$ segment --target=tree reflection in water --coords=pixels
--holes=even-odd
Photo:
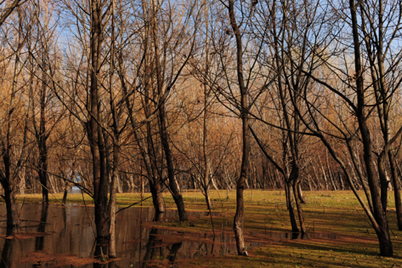
[[[73,205],[63,206],[51,204],[47,206],[39,204],[25,204],[19,208],[22,225],[18,228],[18,239],[5,239],[6,229],[5,223],[0,223],[1,238],[0,243],[3,244],[0,267],[41,267],[60,263],[59,256],[70,254],[72,260],[78,260],[92,256],[94,242],[93,207],[88,207]],[[174,263],[181,260],[195,258],[213,254],[218,255],[230,251],[235,252],[234,240],[231,233],[217,236],[216,241],[208,234],[187,234],[161,228],[149,227],[153,221],[165,221],[178,219],[177,211],[167,211],[163,214],[154,214],[153,208],[131,208],[121,212],[117,216],[116,234],[118,259],[114,262],[103,264],[93,264],[79,267],[129,267],[133,265],[137,267],[147,267],[153,263]],[[38,253],[43,254],[52,262],[38,261]],[[197,213],[189,216],[198,217],[207,217],[205,213]],[[0,214],[5,214],[5,206],[0,205]],[[74,264],[67,264],[59,267],[70,267]]]
[[[44,239],[46,226],[47,222],[48,210],[48,204],[46,203],[42,203],[41,216],[39,223],[38,232],[39,233],[43,233],[43,236],[40,236],[36,237],[35,245],[35,249],[36,251],[41,250],[43,250],[44,246]]]
[[[0,266],[0,268],[6,268],[13,267],[11,263],[12,247],[12,245],[10,244],[14,243],[14,241],[9,239],[5,239],[1,255]]]

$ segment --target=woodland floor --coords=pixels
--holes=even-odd
[[[241,257],[224,253],[206,258],[199,259],[179,260],[174,264],[170,264],[165,260],[152,264],[157,267],[306,267],[402,267],[402,231],[397,231],[393,194],[389,191],[389,200],[388,215],[395,256],[391,258],[380,257],[377,238],[365,214],[351,191],[322,191],[304,192],[307,202],[303,207],[304,216],[310,239],[272,239],[272,234],[283,234],[291,230],[283,191],[245,190],[245,219],[244,223],[246,243],[252,241],[254,246],[248,249],[249,257]],[[214,206],[213,211],[213,224],[216,235],[225,232],[231,231],[235,209],[235,191],[231,192],[228,200],[226,191],[211,191],[211,198]],[[170,229],[182,233],[198,235],[204,233],[212,233],[212,226],[210,216],[190,218],[190,223],[181,223],[176,220],[158,223],[150,223],[153,227]],[[183,191],[184,202],[188,211],[206,211],[205,200],[201,193],[194,191]],[[117,194],[117,202],[119,206],[124,207],[140,200],[140,193]],[[40,202],[40,195],[25,195],[16,197],[19,202]],[[83,196],[79,194],[70,194],[67,202],[83,203]],[[164,196],[164,201],[167,208],[174,209],[174,202],[167,192]],[[50,195],[51,202],[60,202],[62,194]],[[142,206],[153,206],[150,198],[143,202]],[[90,205],[92,200],[85,195],[85,204]],[[151,195],[146,193],[144,197]]]

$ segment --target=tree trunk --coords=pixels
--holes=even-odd
[[[211,211],[212,207],[212,206],[209,194],[209,189],[208,184],[205,189],[204,187],[204,194],[207,206],[208,211]]]
[[[90,118],[88,125],[88,138],[90,143],[92,158],[92,167],[95,210],[96,240],[95,256],[103,256],[108,254],[109,233],[109,228],[110,220],[108,212],[108,179],[105,173],[105,152],[103,144],[103,139],[101,129],[99,125],[102,121],[100,111],[100,103],[98,77],[100,73],[103,36],[102,31],[103,27],[102,22],[102,16],[103,4],[101,0],[92,1],[91,8],[91,26],[90,41],[91,55],[90,78],[91,83],[90,88],[89,104]]]
[[[306,204],[307,202],[307,201],[303,193],[303,190],[302,189],[300,179],[297,184],[297,189],[298,197],[299,197],[302,204]],[[308,177],[309,185],[310,191],[312,190],[311,187],[311,182],[310,184],[311,177]]]
[[[353,40],[356,81],[357,107],[356,112],[356,116],[358,120],[359,127],[363,145],[364,156],[364,160],[366,167],[367,176],[371,193],[372,201],[374,212],[374,217],[378,224],[376,231],[379,240],[381,256],[393,257],[393,252],[392,243],[389,235],[388,222],[386,214],[384,210],[377,181],[374,170],[372,146],[371,138],[369,129],[367,125],[367,120],[364,108],[365,108],[365,99],[363,77],[363,68],[361,63],[360,44],[358,29],[355,0],[350,0],[350,7],[352,23]]]
[[[120,146],[118,142],[118,138],[114,141],[113,150],[113,160],[112,177],[110,193],[109,209],[110,213],[110,224],[109,233],[110,237],[109,244],[109,252],[108,254],[110,258],[116,258],[117,254],[116,249],[116,235],[115,237],[116,229],[116,193],[118,174],[117,168],[119,164],[119,160]]]
[[[154,208],[157,213],[164,213],[164,207],[162,197],[161,183],[160,181],[161,175],[158,171],[158,167],[156,165],[156,160],[154,146],[153,136],[150,121],[146,121],[146,138],[142,137],[138,127],[138,125],[134,117],[133,107],[129,98],[127,97],[125,100],[131,125],[133,129],[135,138],[138,145],[147,174],[147,176],[153,200]],[[150,83],[149,60],[146,56],[144,65],[146,66],[145,77],[145,93],[144,110],[146,117],[150,116],[150,99],[149,95],[150,87]],[[125,69],[122,64],[123,60],[123,56],[120,52],[119,57],[119,75],[124,95],[128,96],[128,90],[126,84]],[[149,47],[149,29],[146,30],[144,41],[144,47]],[[144,16],[145,16],[147,8],[144,4],[143,9]],[[133,186],[132,178],[130,175],[130,180]]]
[[[22,168],[21,172],[22,174],[18,177],[20,178],[19,187],[19,191],[20,195],[24,195],[25,194],[26,182],[26,175],[25,168],[26,167]]]
[[[159,133],[166,162],[168,176],[169,182],[169,189],[176,204],[178,210],[180,221],[187,221],[188,219],[183,200],[182,196],[180,193],[174,172],[174,166],[172,153],[170,149],[169,140],[169,135],[167,130],[166,113],[166,109],[165,104],[166,98],[163,93],[163,84],[164,84],[162,71],[161,64],[159,61],[159,46],[157,30],[157,17],[158,7],[154,0],[151,1],[152,14],[151,21],[152,25],[151,28],[153,51],[155,60],[154,65],[155,71],[154,78],[156,78],[156,85],[157,95],[159,99],[158,112]]]
[[[302,235],[306,234],[306,230],[302,208],[300,198],[298,195],[298,186],[299,182],[300,181],[296,180],[293,185],[293,191],[296,205],[298,213],[300,226],[301,231]]]
[[[47,84],[47,74],[45,73],[47,70],[46,56],[49,51],[44,51],[43,55],[44,59],[43,62],[44,67],[42,75],[42,87],[40,93],[40,113],[39,132],[36,133],[37,143],[38,141],[39,157],[39,169],[38,173],[42,189],[42,198],[44,203],[48,204],[49,200],[48,199],[48,187],[47,170],[48,166],[47,162],[48,154],[46,140],[47,142],[46,127],[45,110],[46,104]]]
[[[164,212],[164,208],[162,196],[161,191],[161,187],[160,183],[158,183],[150,182],[150,190],[152,195],[154,208],[155,209],[155,213],[157,213],[159,214]]]
[[[240,31],[236,21],[234,7],[234,0],[229,0],[228,7],[230,22],[232,28],[236,39],[236,58],[237,76],[240,92],[241,104],[240,111],[242,123],[242,159],[240,175],[237,181],[236,194],[236,213],[234,219],[234,229],[238,255],[248,256],[245,246],[245,243],[243,233],[244,209],[244,198],[243,194],[245,187],[247,178],[249,174],[249,164],[250,142],[248,119],[248,111],[249,107],[247,97],[247,90],[243,75],[243,60],[242,58],[243,54],[242,41]]]
[[[159,114],[160,136],[165,155],[168,173],[169,183],[169,189],[176,204],[178,210],[180,221],[187,221],[188,219],[187,214],[185,210],[184,203],[182,196],[180,193],[174,172],[173,161],[169,143],[166,124],[165,119],[165,109],[164,104],[161,104],[159,108]]]
[[[390,163],[393,187],[394,187],[394,195],[395,203],[397,218],[398,230],[402,230],[402,204],[400,192],[400,186],[399,179],[397,174],[397,170],[395,166],[395,161],[394,156],[392,152],[388,153]]]
[[[6,233],[7,235],[11,235],[13,231],[14,227],[18,225],[17,212],[15,201],[15,196],[11,185],[7,182],[2,182],[2,184],[4,191],[4,196],[2,196],[4,200],[6,205],[6,209],[7,219],[6,218],[7,224],[7,228]]]
[[[287,208],[289,212],[290,219],[292,230],[293,233],[297,233],[299,232],[299,228],[298,228],[294,212],[292,196],[292,191],[293,187],[292,187],[291,183],[286,183],[285,186],[285,192]]]
[[[383,151],[378,158],[377,166],[380,179],[381,191],[381,200],[384,213],[386,213],[387,206],[388,202],[388,182],[385,167],[385,161],[386,155],[384,151]]]

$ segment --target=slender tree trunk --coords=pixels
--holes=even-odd
[[[112,18],[111,40],[110,73],[109,87],[110,97],[110,107],[113,120],[112,126],[113,134],[113,141],[112,152],[113,160],[111,174],[112,179],[111,180],[110,190],[109,205],[108,209],[110,217],[109,238],[109,250],[108,254],[110,258],[116,258],[117,254],[116,249],[116,195],[118,179],[118,169],[120,162],[120,133],[119,120],[116,107],[115,100],[116,96],[114,89],[113,80],[115,68],[115,2],[116,1],[112,0],[111,5],[111,20]]]
[[[6,209],[7,219],[6,218],[7,224],[7,228],[6,233],[7,235],[11,235],[15,226],[17,226],[18,222],[17,216],[17,212],[15,200],[15,195],[12,187],[9,182],[3,181],[1,183],[3,187],[4,191],[4,195],[2,196],[4,200],[6,205]]]
[[[161,64],[159,61],[159,49],[157,27],[157,14],[159,7],[157,3],[153,0],[151,2],[152,13],[151,22],[152,24],[151,29],[154,58],[154,63],[156,83],[157,95],[159,100],[158,111],[158,116],[159,130],[160,138],[166,162],[168,176],[169,182],[169,189],[176,204],[178,210],[180,221],[187,221],[188,219],[187,214],[185,210],[184,202],[178,186],[174,172],[174,167],[173,158],[169,143],[169,135],[167,129],[165,99],[163,92],[163,86],[164,82],[161,68]]]
[[[290,219],[292,230],[293,233],[297,233],[299,232],[299,228],[298,228],[294,211],[293,204],[292,192],[293,188],[291,184],[292,183],[286,183],[285,186],[285,192],[287,208],[289,212]]]
[[[20,195],[24,195],[25,194],[26,182],[26,169],[24,166],[21,171],[22,174],[19,176],[20,180],[19,185],[19,191]]]
[[[385,159],[387,155],[386,155],[385,151],[383,151],[378,158],[377,164],[378,172],[380,178],[381,190],[381,200],[383,209],[386,214],[386,212],[388,201],[388,184],[386,172],[385,167]]]
[[[300,227],[302,235],[306,234],[307,231],[306,230],[303,213],[301,203],[300,197],[298,195],[298,184],[299,184],[298,180],[296,180],[293,185],[293,191],[296,205],[298,213]]]
[[[206,202],[208,211],[211,211],[212,207],[212,206],[209,194],[209,188],[208,185],[205,189],[204,187],[204,195]]]
[[[46,106],[47,84],[48,79],[46,71],[48,70],[48,52],[44,43],[43,45],[44,47],[42,65],[43,65],[42,76],[42,86],[40,90],[40,115],[39,130],[36,134],[39,152],[39,169],[38,173],[42,189],[42,198],[44,203],[48,205],[48,184],[47,171],[48,165],[47,160],[48,154],[46,140],[47,142],[45,110]]]
[[[119,135],[114,135],[118,137],[114,139],[113,149],[113,159],[112,176],[110,194],[109,208],[110,214],[110,228],[109,232],[110,236],[109,247],[109,257],[114,259],[117,255],[116,248],[116,235],[115,237],[116,229],[116,186],[118,176],[119,156],[120,152]]]
[[[49,200],[48,196],[48,192],[47,165],[47,152],[46,139],[44,139],[40,137],[38,142],[39,144],[39,155],[40,153],[39,160],[39,179],[41,184],[42,192],[42,199],[44,203],[48,204]],[[44,123],[42,123],[42,119],[41,120],[41,127],[42,129],[42,124],[44,125]],[[44,133],[40,136],[45,135]]]
[[[100,111],[99,83],[98,78],[100,72],[101,62],[101,51],[103,39],[102,30],[103,30],[102,17],[103,4],[101,0],[96,0],[91,2],[91,22],[90,45],[91,52],[90,81],[91,81],[90,88],[89,104],[90,118],[88,125],[88,136],[90,144],[92,157],[92,165],[94,196],[95,209],[96,243],[95,256],[106,255],[108,254],[110,216],[108,212],[108,179],[105,173],[105,153],[101,129],[99,125],[102,121]]]
[[[237,77],[240,91],[241,105],[240,109],[242,124],[242,159],[240,175],[237,181],[236,192],[236,213],[234,219],[234,229],[238,255],[248,256],[245,246],[243,231],[244,211],[244,194],[243,194],[246,184],[246,180],[249,173],[249,163],[250,141],[248,118],[248,111],[249,107],[247,97],[247,90],[243,75],[243,60],[242,58],[243,54],[242,41],[239,27],[236,21],[234,7],[234,0],[229,0],[228,7],[230,23],[236,39],[236,57]]]
[[[159,108],[159,116],[160,134],[163,150],[164,148],[165,157],[167,166],[169,182],[169,188],[172,194],[172,196],[176,204],[178,210],[180,221],[187,221],[188,219],[187,214],[185,210],[184,203],[182,196],[179,191],[178,184],[175,177],[172,156],[169,143],[166,124],[165,117],[165,109],[164,104],[161,104]]]
[[[155,191],[153,195],[154,201],[155,210],[159,213],[163,213],[165,210],[162,197],[162,188],[161,184],[162,172],[160,167],[158,167],[157,163],[156,150],[154,145],[154,141],[152,137],[152,132],[151,123],[147,121],[147,141],[148,153],[146,157],[150,169],[149,172],[149,176],[152,180],[149,180],[150,185],[152,184]]]
[[[302,204],[306,204],[307,202],[307,201],[303,193],[303,190],[302,189],[300,179],[297,184],[298,185],[297,188],[297,192],[299,197]],[[311,183],[312,178],[311,177],[307,177],[307,179],[309,183],[309,187],[310,191],[312,190]]]
[[[392,152],[389,152],[388,155],[390,163],[392,177],[392,181],[394,189],[394,195],[396,211],[397,218],[398,230],[402,230],[402,204],[400,190],[400,185],[395,165],[395,161],[394,156]]]

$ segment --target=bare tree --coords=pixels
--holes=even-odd
[[[174,90],[184,68],[193,54],[198,23],[198,16],[195,3],[191,1],[182,3],[175,7],[183,13],[178,17],[169,2],[153,1],[142,1],[142,7],[145,30],[142,41],[143,49],[143,58],[138,68],[140,72],[140,79],[133,81],[140,83],[131,89],[140,92],[145,118],[144,123],[140,120],[132,120],[135,135],[143,157],[154,198],[154,205],[161,211],[163,210],[159,194],[160,190],[160,181],[164,182],[163,173],[167,174],[167,187],[171,193],[178,209],[180,220],[187,221],[187,215],[185,211],[183,199],[179,189],[176,177],[174,158],[171,146],[169,127],[169,111],[166,107],[170,96]],[[145,127],[146,139],[137,130],[143,123]],[[161,168],[160,159],[166,168]],[[160,150],[157,150],[156,144],[160,144]],[[189,29],[192,24],[192,30]]]
[[[368,66],[376,101],[375,106],[376,107],[382,135],[383,143],[381,150],[378,154],[377,166],[382,185],[381,190],[382,205],[385,212],[387,205],[387,197],[388,181],[386,171],[387,157],[388,160],[394,191],[398,228],[402,231],[402,206],[400,192],[400,184],[393,151],[393,145],[402,133],[401,127],[397,128],[391,128],[391,119],[393,107],[396,103],[395,97],[397,89],[400,85],[402,80],[399,76],[399,69],[401,64],[402,56],[400,49],[395,49],[396,43],[400,41],[397,32],[401,26],[402,12],[402,8],[401,4],[395,1],[388,2],[380,1],[376,2],[370,1],[361,1],[358,5],[358,12],[361,19],[361,33],[365,46],[365,56],[368,62]]]
[[[370,129],[369,121],[372,117],[372,109],[375,105],[370,98],[373,88],[365,82],[366,72],[363,59],[364,52],[361,47],[361,27],[357,13],[360,3],[351,0],[347,3],[342,3],[351,14],[342,13],[342,9],[334,9],[342,20],[333,23],[334,29],[333,36],[340,37],[342,30],[347,29],[352,32],[351,37],[352,47],[334,46],[314,46],[313,57],[323,63],[320,71],[313,72],[308,70],[303,71],[316,82],[316,87],[327,90],[327,94],[338,99],[338,104],[353,114],[348,121],[338,112],[339,121],[333,119],[324,109],[317,106],[318,100],[310,95],[304,93],[303,100],[308,111],[309,117],[301,117],[306,127],[322,141],[335,161],[339,164],[347,179],[349,184],[367,215],[378,237],[381,256],[393,256],[391,239],[389,235],[388,222],[382,199],[387,184],[382,176],[378,174],[375,168],[374,145],[372,139],[374,134]],[[339,151],[339,141],[348,149],[355,164],[354,154],[351,147],[356,139],[360,141],[363,148],[363,158],[365,166],[365,175],[368,181],[368,187],[366,196],[369,200],[365,202],[358,193],[354,184],[351,173],[348,169]],[[328,34],[326,44],[344,43],[343,39],[338,43],[335,38],[330,39],[331,35]],[[331,59],[343,58],[342,65]],[[346,55],[349,51],[353,57],[352,61]],[[324,123],[330,125],[326,131],[323,127]],[[349,67],[355,71],[351,76]],[[338,144],[333,142],[337,140]]]
[[[56,99],[51,88],[52,82],[55,78],[51,78],[50,70],[57,68],[48,66],[57,63],[50,59],[59,57],[54,46],[56,39],[55,35],[56,33],[57,21],[54,21],[54,11],[49,2],[37,3],[39,18],[34,31],[37,34],[29,41],[38,43],[32,45],[28,44],[28,50],[31,58],[32,70],[31,68],[32,75],[35,75],[37,82],[31,93],[32,103],[32,131],[36,139],[38,151],[37,164],[34,163],[38,172],[42,191],[42,196],[43,202],[47,204],[49,200],[48,197],[49,186],[48,181],[48,164],[49,148],[48,141],[51,134],[58,122],[62,119],[64,108],[60,103],[56,103]],[[34,91],[40,93],[35,95]]]
[[[4,190],[3,200],[5,200],[7,213],[7,234],[11,233],[18,222],[15,200],[15,190],[16,190],[20,172],[25,164],[29,142],[28,135],[28,127],[30,116],[29,112],[31,103],[30,101],[25,105],[21,105],[22,97],[32,86],[33,76],[25,74],[24,69],[28,59],[20,53],[27,39],[30,31],[30,26],[33,22],[35,10],[30,7],[23,10],[22,8],[18,8],[13,17],[12,23],[7,27],[2,28],[3,33],[13,34],[14,40],[9,39],[10,48],[13,52],[12,57],[8,57],[8,61],[2,61],[2,64],[12,66],[10,71],[2,74],[2,78],[5,83],[6,89],[4,93],[2,101],[5,105],[1,122],[2,126],[0,134],[0,149],[1,155],[0,182]]]
[[[244,224],[244,197],[243,193],[246,185],[246,180],[249,174],[250,137],[249,130],[249,115],[248,88],[244,77],[243,54],[243,41],[239,26],[236,20],[236,16],[234,0],[229,0],[227,6],[230,22],[236,41],[236,69],[238,84],[240,95],[240,107],[239,107],[242,123],[242,162],[239,176],[237,181],[236,196],[236,211],[233,228],[234,228],[238,254],[246,256],[248,255],[245,245],[243,232]]]

